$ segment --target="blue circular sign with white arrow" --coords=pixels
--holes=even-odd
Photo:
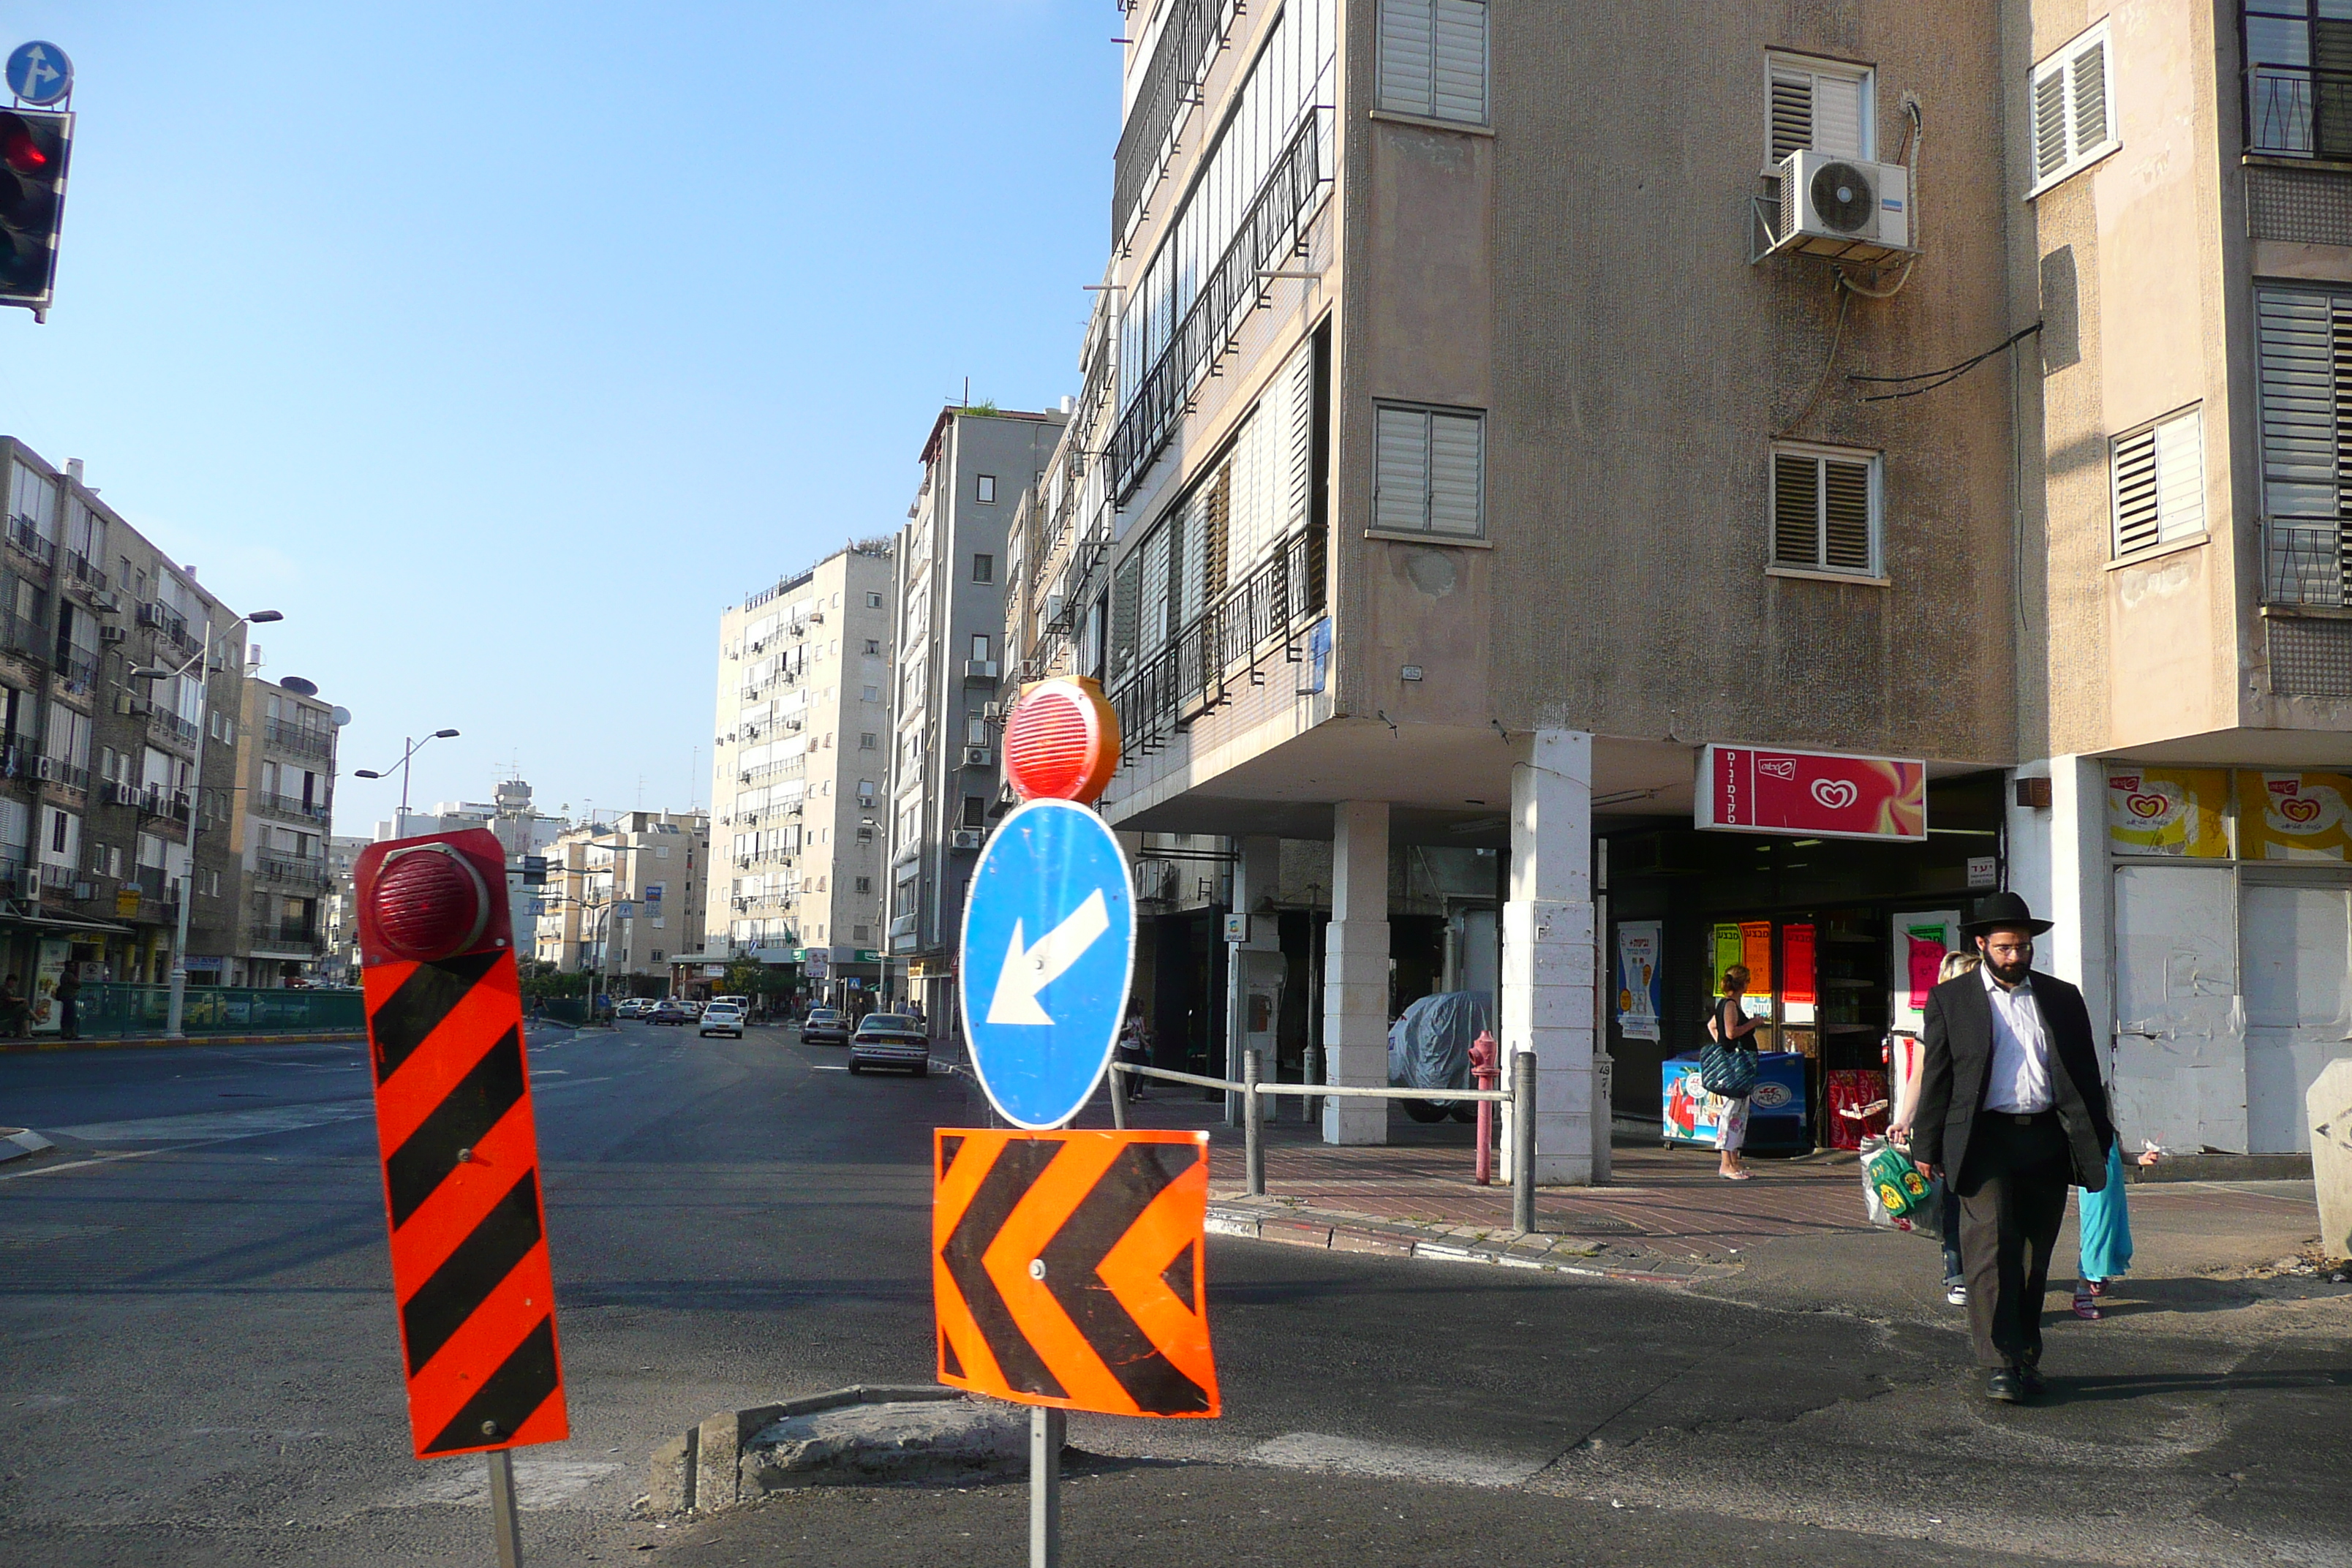
[[[1124,1016],[1132,971],[1137,918],[1126,858],[1108,826],[1091,810],[1064,800],[1036,798],[1006,816],[975,866],[963,918],[960,1002],[976,1074],[997,1111],[1017,1127],[1036,1130],[1060,1126],[1084,1106],[1108,1067]]]
[[[47,107],[63,100],[72,89],[72,67],[65,52],[53,43],[36,41],[18,46],[8,57],[5,67],[5,82],[16,99],[37,107]]]

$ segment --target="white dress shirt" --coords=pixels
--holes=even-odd
[[[2053,1105],[2046,1031],[2029,978],[2011,989],[1998,984],[1989,964],[1981,968],[1992,1017],[1992,1052],[1984,1102],[1987,1110],[2014,1113],[2047,1111]]]

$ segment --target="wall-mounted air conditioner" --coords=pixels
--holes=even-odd
[[[995,763],[995,755],[992,748],[985,746],[965,746],[963,750],[963,765],[967,767],[993,767]]]
[[[978,850],[982,846],[982,834],[976,830],[957,830],[950,834],[950,847],[959,850]]]
[[[1758,256],[1795,252],[1863,263],[1915,255],[1916,217],[1908,200],[1908,171],[1904,165],[1881,163],[1801,150],[1792,153],[1778,166],[1778,204],[1759,200],[1759,216],[1767,242]]]
[[[101,643],[121,643],[127,639],[128,633],[127,628],[115,625],[102,625],[100,628],[100,636]]]

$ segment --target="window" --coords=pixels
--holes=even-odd
[[[861,805],[871,805],[875,797],[877,786],[876,781],[862,779],[857,782],[857,795]]]
[[[1768,57],[1768,168],[1775,168],[1795,151],[1810,150],[1832,156],[1866,160],[1874,155],[1872,72],[1866,67],[1778,55]]]
[[[1381,0],[1379,14],[1378,100],[1382,110],[1466,123],[1484,124],[1487,119],[1487,8],[1486,0]]]
[[[967,795],[962,798],[961,816],[961,826],[968,829],[975,829],[983,826],[985,804],[983,797],[976,795]]]
[[[996,499],[996,476],[982,473],[977,477],[977,487],[976,499],[982,503],[993,503]]]
[[[2193,407],[2113,440],[2111,454],[2116,557],[2119,557],[2203,534],[2205,522],[2200,409]]]
[[[878,639],[869,638],[865,640],[863,651],[866,656],[879,656],[879,646]]]
[[[986,662],[991,657],[992,638],[986,634],[976,634],[971,637],[971,657],[975,661]]]
[[[1770,521],[1770,563],[1774,567],[1876,578],[1879,574],[1880,458],[1874,454],[1804,447],[1776,447],[1771,453]]]
[[[853,929],[853,941],[860,942],[870,940],[869,927],[865,924],[854,924]]]
[[[865,595],[865,600],[866,607],[872,609],[879,609],[883,607],[883,595],[877,592],[869,592]]]
[[[878,685],[866,685],[861,688],[861,700],[870,703],[877,703],[881,700]]]
[[[2111,68],[2107,25],[2104,20],[2036,66],[2031,81],[2035,193],[2057,184],[2118,147],[2110,97]]]
[[[2338,473],[2338,441],[2347,423],[2338,412],[2352,402],[2352,364],[2340,367],[2333,345],[2352,334],[2352,295],[2315,289],[2266,288],[2256,290],[2266,602],[2344,606],[2348,601],[2343,564],[2347,558]]]
[[[1376,410],[1377,443],[1373,523],[1378,532],[1439,533],[1477,538],[1483,534],[1483,417],[1481,414],[1382,405]]]
[[[862,732],[860,736],[859,750],[868,752],[877,750],[877,736],[872,732]]]
[[[977,584],[993,584],[993,555],[989,553],[975,553],[972,558],[971,581]]]
[[[988,721],[982,715],[971,714],[967,717],[966,744],[971,746],[985,746],[989,743],[990,736]]]
[[[857,876],[854,881],[854,891],[862,894],[870,894],[872,890],[872,878],[868,876]]]
[[[2345,97],[2347,35],[2352,35],[2352,13],[2338,0],[2243,0],[2242,16],[2248,129],[2251,151],[2293,156],[2352,157],[2352,103]]]

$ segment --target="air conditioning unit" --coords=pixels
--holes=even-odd
[[[959,850],[978,850],[982,846],[982,834],[976,830],[957,830],[950,834],[950,847]]]
[[[35,759],[36,777],[43,781],[55,781],[62,775],[62,765],[58,760],[47,755],[40,755]]]
[[[965,679],[993,680],[999,679],[1000,666],[997,660],[969,659],[964,662],[963,671]]]
[[[126,806],[137,806],[141,798],[140,785],[126,782],[117,782],[110,786],[110,798],[114,804]]]
[[[963,766],[986,768],[995,766],[994,749],[985,746],[965,746],[963,750]]]
[[[989,700],[982,705],[982,715],[985,721],[993,723],[1000,720],[1002,704],[994,700]]]
[[[824,624],[825,617],[822,611],[813,611],[807,618],[808,624],[814,625]]]
[[[115,710],[119,715],[138,717],[149,715],[152,710],[152,701],[128,691],[117,694],[114,705]]]
[[[127,628],[115,625],[102,625],[100,629],[100,637],[101,643],[121,643],[127,639]]]
[[[1916,253],[1910,240],[1915,227],[1908,200],[1908,171],[1904,165],[1878,163],[1804,150],[1791,153],[1778,167],[1780,195],[1777,213],[1769,219],[1770,242],[1762,254],[1790,252],[1865,262]]]

